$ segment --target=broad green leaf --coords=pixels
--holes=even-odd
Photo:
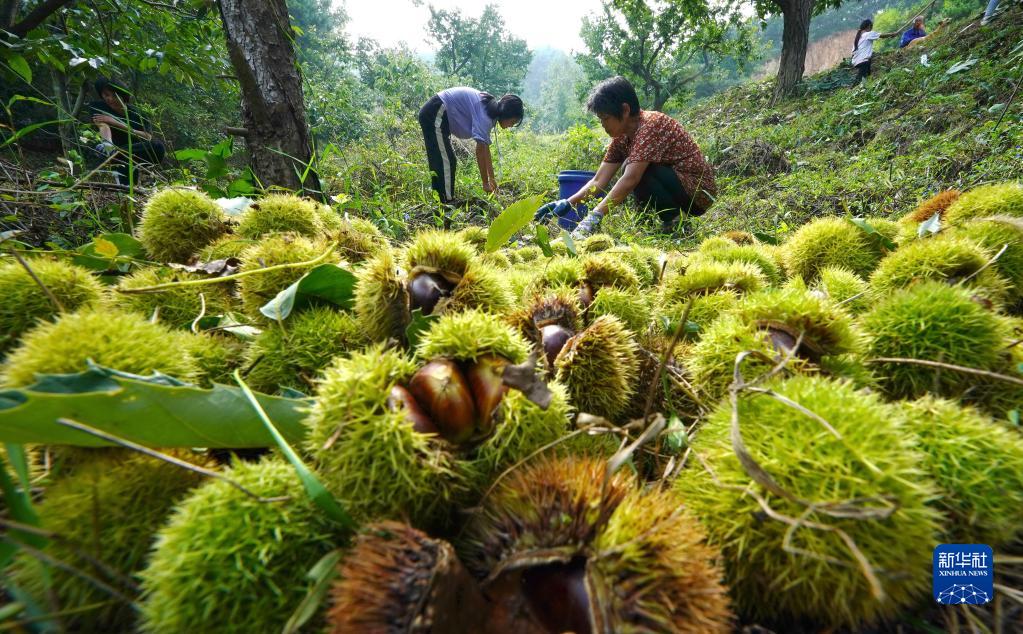
[[[235,370],[233,374],[235,380],[239,385],[249,404],[256,413],[268,432],[272,435],[278,447],[293,466],[311,500],[332,519],[345,528],[351,530],[355,528],[354,521],[331,494],[302,461],[278,430],[253,393],[241,378],[239,371]]]
[[[4,505],[12,519],[22,524],[38,526],[40,521],[32,505],[28,487],[20,486],[8,470],[8,462],[0,455],[0,491]],[[0,569],[4,569],[20,547],[16,544],[5,540],[0,542]],[[39,548],[45,545],[46,540],[40,536],[14,530],[10,530],[11,536],[34,547]]]
[[[1,148],[13,143],[22,137],[31,133],[38,129],[51,125],[56,125],[73,122],[73,119],[59,119],[35,123],[19,129],[11,136],[6,139],[3,143],[0,143],[0,148]]]
[[[896,247],[895,243],[888,238],[878,232],[875,228],[862,218],[848,218],[848,221],[868,235],[879,241],[888,251],[894,251]]]
[[[577,256],[577,253],[575,245],[574,240],[569,232],[565,232],[563,240],[570,255],[574,257]]]
[[[174,153],[175,158],[180,161],[195,160],[205,160],[207,152],[203,150],[192,148],[179,150]]]
[[[1008,412],[1008,417],[1010,422],[1015,426],[1019,427],[1021,423],[1021,417],[1019,409],[1013,409]]]
[[[0,390],[0,442],[54,444],[97,447],[109,445],[106,441],[56,423],[58,418],[72,419],[125,439],[151,447],[188,447],[237,448],[274,446],[274,440],[254,413],[239,388],[216,384],[211,390],[185,384],[165,376],[139,377],[92,365],[88,370],[77,374],[40,376],[36,384],[25,388]],[[305,433],[302,423],[309,401],[259,394],[259,402],[274,418],[285,437],[294,442],[301,441]]]
[[[941,216],[940,212],[937,212],[919,225],[917,232],[918,237],[922,237],[929,234],[937,234],[941,229]]]
[[[319,560],[307,574],[307,579],[313,582],[306,595],[295,611],[284,626],[281,634],[296,634],[314,616],[323,602],[330,587],[338,572],[338,565],[346,551],[339,549],[335,549]]]
[[[515,234],[528,225],[543,200],[544,196],[531,196],[516,202],[505,209],[491,224],[489,229],[485,248],[486,252],[494,252],[510,240]]]
[[[534,241],[544,254],[544,256],[549,258],[554,256],[553,250],[550,244],[550,237],[547,227],[543,225],[538,225],[536,229]]]
[[[32,80],[32,74],[30,66],[23,56],[15,54],[6,60],[11,69],[29,84]]]
[[[111,266],[111,260],[119,256],[131,258],[141,258],[144,254],[144,248],[138,240],[126,233],[106,233],[94,237],[93,241],[79,249],[72,260],[75,264],[95,270],[108,270]]]
[[[96,254],[108,258],[115,258],[119,253],[119,249],[114,243],[101,237],[96,237],[93,242]]]
[[[762,232],[754,232],[753,234],[757,239],[766,244],[775,245],[779,244],[778,238],[774,235]]]
[[[439,318],[437,315],[424,315],[419,307],[412,311],[410,322],[405,331],[405,338],[409,349],[415,349],[418,345],[420,339],[423,334],[430,329],[432,322]]]
[[[354,308],[354,292],[356,277],[352,272],[340,266],[331,263],[318,265],[297,281],[277,294],[275,298],[260,308],[260,312],[269,319],[278,320],[286,319],[293,311],[315,302],[323,302],[335,305],[347,310]]]

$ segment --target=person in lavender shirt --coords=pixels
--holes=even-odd
[[[438,194],[442,203],[450,203],[454,197],[454,185],[456,160],[450,139],[452,135],[461,139],[472,139],[476,141],[476,157],[484,191],[493,193],[497,188],[490,149],[492,128],[498,124],[504,129],[520,124],[524,115],[523,103],[518,95],[508,94],[498,98],[490,94],[470,87],[454,87],[442,91],[431,98],[419,111],[419,121],[423,132],[429,166],[432,173],[432,187]]]

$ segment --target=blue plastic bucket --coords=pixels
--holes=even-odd
[[[576,193],[595,176],[595,172],[579,170],[565,170],[558,173],[559,197],[563,199],[567,199]],[[581,219],[587,214],[587,207],[581,204],[576,206],[575,211],[570,211],[558,220],[558,225],[567,230],[573,230]]]

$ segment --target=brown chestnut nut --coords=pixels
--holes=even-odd
[[[465,373],[469,383],[479,415],[478,429],[488,431],[491,427],[493,414],[508,389],[503,382],[503,373],[508,361],[500,357],[492,355],[481,357],[469,365]]]
[[[441,298],[449,296],[454,287],[449,281],[440,274],[428,272],[417,273],[410,281],[408,287],[410,302],[410,310],[420,309],[424,315],[430,315]]]
[[[442,436],[447,440],[454,443],[462,443],[474,435],[477,412],[467,381],[452,360],[435,360],[426,364],[414,374],[409,384],[409,390],[418,402],[424,408]]]
[[[560,325],[554,324],[543,327],[540,331],[542,344],[549,368],[553,368],[555,360],[567,342],[575,334],[570,330]]]
[[[526,570],[521,577],[522,588],[531,609],[537,620],[550,632],[572,632],[576,634],[591,634],[590,613],[590,601],[585,581],[585,558],[577,557],[568,563],[554,563],[532,567]]]
[[[404,410],[406,419],[413,423],[413,429],[418,432],[438,434],[439,430],[430,418],[423,410],[409,390],[400,385],[393,385],[387,399],[387,407],[392,411]]]

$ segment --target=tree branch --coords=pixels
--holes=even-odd
[[[30,13],[21,21],[7,30],[19,38],[23,38],[30,31],[41,24],[51,15],[56,12],[64,6],[73,2],[75,0],[46,0]]]

